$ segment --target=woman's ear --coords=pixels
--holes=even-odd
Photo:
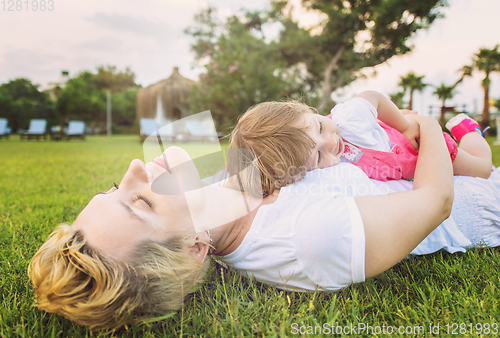
[[[208,236],[204,235],[206,233],[197,233],[193,243],[189,245],[188,250],[189,254],[199,261],[201,263],[203,263],[207,256],[210,248],[210,244],[211,240]]]

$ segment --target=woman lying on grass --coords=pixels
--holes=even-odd
[[[233,208],[224,204],[215,209],[211,193],[199,188],[196,171],[190,163],[188,155],[182,149],[173,147],[165,150],[166,163],[160,160],[145,165],[137,159],[132,162],[120,185],[94,197],[71,226],[59,226],[31,261],[29,272],[40,309],[62,315],[81,324],[99,327],[116,327],[129,322],[129,314],[137,321],[164,315],[180,307],[184,297],[204,276],[209,252],[230,265],[254,275],[260,281],[291,290],[335,291],[381,273],[394,265],[411,253],[427,253],[443,248],[454,251],[486,241],[490,246],[498,245],[500,236],[500,170],[494,171],[489,179],[462,177],[455,179],[455,194],[458,205],[452,209],[454,190],[451,160],[439,125],[432,118],[413,116],[420,133],[420,148],[413,184],[405,181],[379,182],[370,180],[360,169],[348,163],[309,172],[301,181],[274,191],[263,198],[249,194],[243,195],[248,213],[202,232],[193,219],[213,219],[214,215],[223,219]],[[155,193],[151,183],[161,176],[174,188],[166,194]],[[249,163],[230,163],[229,168],[242,168]],[[244,190],[254,187],[242,175]],[[234,200],[243,194],[239,191],[234,191]]]

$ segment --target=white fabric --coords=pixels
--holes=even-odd
[[[454,176],[455,190],[455,196],[451,216],[430,234],[412,253],[418,255],[431,253],[443,248],[452,253],[459,251],[465,252],[467,248],[486,244],[491,247],[500,246],[500,167],[494,170],[488,179],[464,176]],[[371,180],[379,188],[388,189],[392,192],[412,190],[412,183],[404,180],[383,182]]]
[[[491,247],[500,246],[500,167],[492,172],[490,178],[486,179],[461,176],[455,177],[455,198],[452,211],[452,215],[460,231],[471,241],[473,245],[480,246],[485,244]]]
[[[451,253],[460,252],[465,252],[467,248],[471,247],[472,245],[471,241],[458,229],[453,217],[450,217],[446,220],[425,238],[410,254],[420,255],[432,253],[437,251],[443,249]],[[402,180],[383,182],[371,179],[371,182],[379,189],[385,189],[385,193],[397,192],[411,190],[413,183],[408,181]]]
[[[412,182],[404,181],[394,181],[382,182],[370,179],[360,169],[349,163],[341,163],[337,166],[308,172],[305,179],[293,185],[281,189],[278,199],[273,203],[261,207],[241,245],[233,253],[219,258],[224,262],[253,276],[261,282],[278,286],[283,289],[302,290],[336,291],[353,283],[364,281],[364,253],[365,243],[364,230],[360,214],[353,198],[355,196],[384,194],[412,189]],[[463,251],[473,245],[481,244],[483,239],[491,246],[500,246],[500,167],[487,180],[468,177],[455,177],[456,202],[451,216],[437,228],[421,243],[415,249],[412,254],[427,254],[442,249],[452,252]],[[478,238],[471,242],[460,230],[479,233]],[[460,198],[465,201],[460,204]]]
[[[331,110],[332,119],[337,125],[339,129],[341,137],[347,141],[359,147],[382,151],[390,152],[392,146],[388,136],[384,130],[377,122],[378,113],[376,109],[368,100],[361,98],[355,98],[337,105]]]
[[[364,281],[364,260],[365,244],[364,231],[360,214],[352,196],[357,190],[356,184],[346,184],[341,177],[348,175],[348,181],[352,183],[356,182],[359,169],[349,164],[342,164],[323,170],[308,172],[305,179],[293,185],[282,188],[277,199],[274,203],[260,207],[248,233],[239,247],[233,253],[219,258],[225,263],[243,271],[261,282],[278,286],[279,288],[300,291],[307,290],[336,291],[353,283]]]

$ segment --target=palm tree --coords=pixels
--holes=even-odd
[[[410,99],[409,97],[408,108],[410,110],[412,110],[413,97],[413,93],[415,90],[420,91],[421,91],[428,85],[422,82],[424,76],[416,76],[412,71],[405,76],[401,76],[401,80],[399,84],[403,89],[405,92],[409,89]]]
[[[473,63],[474,68],[484,72],[485,76],[482,81],[482,85],[484,92],[484,102],[482,115],[481,126],[483,129],[490,125],[489,108],[489,90],[491,81],[489,77],[490,73],[496,71],[500,71],[500,54],[498,50],[499,44],[492,49],[488,49],[484,48],[480,49],[479,53],[475,54],[473,59],[474,65]]]
[[[469,77],[472,76],[473,66],[465,65],[459,71],[463,72],[461,78],[457,81],[455,83],[452,87],[454,89],[457,85],[463,81],[465,77]]]
[[[390,99],[398,108],[402,109],[404,105],[403,99],[404,99],[405,92],[404,91],[400,91],[395,93],[389,94]]]
[[[451,99],[454,95],[454,87],[457,85],[451,86],[446,86],[445,84],[441,84],[440,87],[437,87],[433,94],[437,95],[440,100],[441,98],[442,102],[441,113],[440,117],[439,122],[442,127],[444,127],[445,121],[445,110],[446,106],[445,103],[447,99]]]

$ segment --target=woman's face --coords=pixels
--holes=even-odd
[[[187,243],[195,243],[195,236],[201,237],[205,234],[194,234],[193,224],[182,188],[182,182],[179,183],[181,191],[175,194],[158,194],[152,191],[151,184],[161,174],[170,175],[164,167],[154,162],[150,162],[146,164],[139,160],[133,160],[130,165],[120,184],[118,189],[114,187],[104,193],[98,193],[89,203],[76,219],[73,226],[82,231],[90,246],[110,257],[117,259],[126,258],[137,244],[146,240],[161,242],[174,237],[182,237],[190,233]],[[171,168],[178,164],[191,159],[181,148],[171,147],[164,153]],[[210,243],[208,238],[201,238],[203,242]],[[178,175],[171,175],[175,178],[181,177]]]

